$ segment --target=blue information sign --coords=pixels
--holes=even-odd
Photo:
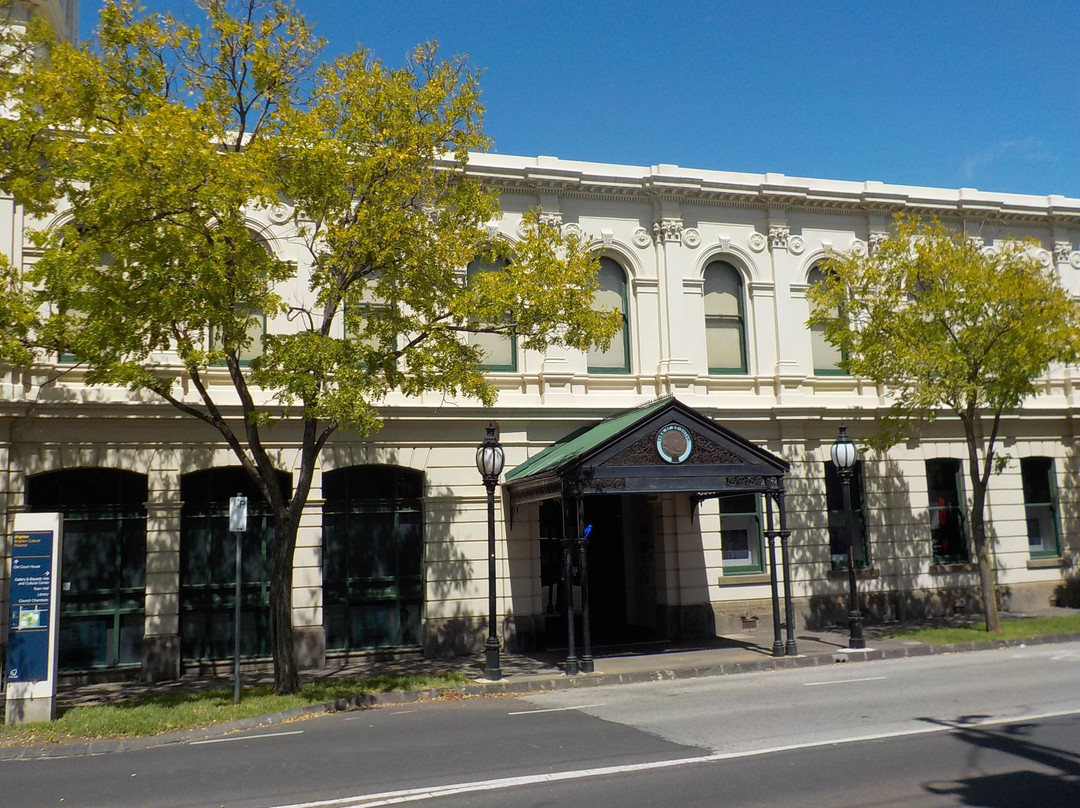
[[[44,681],[48,678],[48,659],[50,635],[49,622],[52,591],[51,567],[54,538],[53,531],[14,532],[12,544],[11,595],[9,614],[9,640],[7,658],[7,677],[10,682]]]

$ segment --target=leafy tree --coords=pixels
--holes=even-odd
[[[845,370],[886,386],[892,398],[891,410],[873,444],[882,449],[896,443],[906,431],[948,412],[960,418],[965,433],[972,498],[970,521],[988,631],[1000,632],[993,570],[984,515],[989,477],[1009,461],[997,448],[1002,416],[1017,409],[1036,389],[1037,381],[1056,365],[1074,363],[1080,358],[1080,304],[1061,288],[1052,269],[1044,267],[1033,254],[1031,244],[1011,239],[990,251],[939,222],[900,217],[891,235],[870,255],[851,253],[829,255],[823,266],[825,280],[808,292],[815,309],[809,324],[823,326],[826,339],[843,351]]]
[[[270,626],[277,692],[294,692],[299,686],[291,626],[292,562],[300,518],[321,450],[339,429],[367,435],[380,428],[379,404],[391,390],[414,396],[431,390],[493,403],[495,392],[482,373],[482,352],[465,334],[480,331],[513,334],[525,348],[606,344],[617,328],[617,318],[590,310],[598,263],[581,239],[564,236],[535,212],[526,217],[528,235],[511,247],[507,268],[465,284],[464,268],[471,259],[507,251],[492,244],[488,224],[500,216],[497,196],[466,173],[469,152],[486,148],[476,72],[463,60],[440,61],[434,44],[417,47],[406,68],[390,69],[363,50],[319,65],[321,43],[288,0],[198,0],[207,20],[202,30],[163,14],[142,15],[128,0],[106,1],[95,42],[82,46],[57,45],[50,60],[36,69],[35,102],[54,117],[48,165],[70,215],[68,225],[37,235],[43,253],[28,275],[48,313],[37,329],[39,343],[73,353],[86,367],[86,381],[150,392],[217,431],[258,485],[273,513],[275,531],[270,588]],[[272,254],[249,225],[251,211],[280,205],[292,212],[293,239],[308,255],[299,265]],[[280,484],[268,437],[295,442],[301,456],[291,492]]]

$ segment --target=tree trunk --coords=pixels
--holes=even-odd
[[[276,694],[289,694],[299,692],[300,678],[296,663],[292,622],[292,607],[293,557],[295,550],[298,528],[298,520],[275,516],[275,536],[272,555],[269,598],[269,622],[274,671],[274,690]]]
[[[973,502],[971,515],[972,535],[979,575],[986,629],[988,633],[1001,633],[1002,629],[997,605],[995,576],[987,539],[984,514],[985,504],[986,486],[980,479],[974,482]]]

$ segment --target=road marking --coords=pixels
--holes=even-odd
[[[408,714],[416,712],[415,710],[400,710],[402,711],[397,711],[389,713],[391,715],[401,715]]]
[[[806,686],[815,686],[841,684],[845,684],[853,682],[861,682],[883,680],[888,677],[883,676],[879,676],[877,677],[869,677],[817,682],[802,683]]]
[[[422,788],[408,789],[310,802],[273,806],[266,808],[376,808],[463,794],[493,791],[542,784],[688,766],[821,747],[929,734],[937,734],[970,728],[1035,721],[1050,718],[1080,715],[1080,709],[1060,712],[986,719],[962,725],[944,723],[908,730],[802,743],[752,750],[624,765],[452,784]]]
[[[558,708],[551,708],[509,712],[508,715],[512,716],[523,715],[529,715],[545,713],[580,710],[605,706],[605,703],[596,703],[583,705]]]
[[[189,745],[199,745],[219,743],[281,737],[295,735],[303,734],[303,730],[292,731],[235,737],[230,737],[189,742]]]

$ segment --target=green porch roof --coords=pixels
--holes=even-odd
[[[646,419],[667,405],[673,397],[667,396],[652,402],[614,415],[591,427],[587,427],[552,444],[523,463],[506,473],[504,480],[510,482],[561,468],[593,450],[638,422]]]

